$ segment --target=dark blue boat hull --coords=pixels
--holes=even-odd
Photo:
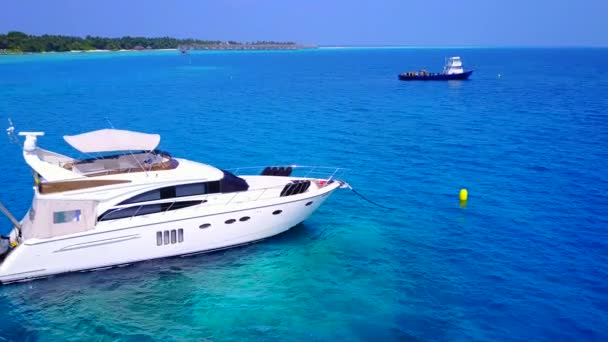
[[[412,75],[400,74],[398,75],[399,79],[404,81],[413,80],[465,80],[469,78],[473,71],[472,70],[459,74],[449,74],[451,75],[443,74],[421,75]]]

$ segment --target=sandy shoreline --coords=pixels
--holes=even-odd
[[[140,52],[179,51],[179,49],[175,48],[167,48],[163,49],[127,49],[111,50],[103,49],[81,50],[59,51],[28,52],[6,52],[4,51],[0,52],[0,56],[5,55],[26,55],[49,54],[59,54],[66,53],[70,54],[83,53],[106,53],[129,52]],[[318,47],[287,47],[289,48],[278,46],[257,46],[243,45],[238,47],[212,46],[198,49],[188,50],[189,51],[254,51],[259,50],[259,51],[282,50],[296,50],[316,48]]]
[[[157,51],[178,51],[174,48],[168,48],[166,49],[147,49],[139,50],[131,49],[109,50],[102,49],[84,50],[57,51],[30,52],[16,52],[0,51],[0,56],[15,55],[21,55],[44,54],[50,54],[73,53],[104,53],[127,52],[134,52]]]
[[[174,48],[169,48],[165,49],[130,49],[108,50],[104,49],[82,50],[71,50],[67,52],[74,53],[95,53],[116,52],[129,52],[134,51],[132,52],[149,51],[175,51],[178,49]],[[54,53],[52,52],[42,52],[45,53]]]

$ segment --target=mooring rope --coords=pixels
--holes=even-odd
[[[347,183],[343,182],[342,184],[344,185],[349,189],[355,194],[364,200],[376,206],[389,210],[399,210],[396,208],[392,208],[384,206],[373,201],[369,199],[363,195],[358,192],[354,189]]]

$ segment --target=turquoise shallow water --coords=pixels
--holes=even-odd
[[[61,136],[109,126],[106,117],[117,127],[162,134],[161,148],[177,156],[203,161],[225,168],[274,164],[330,165],[351,168],[346,178],[355,189],[376,201],[400,209],[391,212],[374,207],[347,191],[337,192],[311,219],[282,235],[254,245],[206,255],[147,262],[120,269],[70,275],[0,287],[0,340],[13,340],[301,340],[500,341],[608,340],[608,290],[605,283],[608,275],[608,113],[608,49],[331,49],[293,52],[205,52],[183,56],[173,52],[0,56],[0,116],[12,118],[18,130],[46,130],[41,146],[79,157],[62,141]],[[0,141],[2,164],[0,201],[21,216],[30,204],[32,180],[16,146]],[[410,83],[397,81],[397,72],[423,68],[439,70],[445,56],[461,54],[466,66],[476,70],[469,82]],[[466,208],[459,208],[458,190],[468,187],[470,199]],[[0,227],[5,232],[10,223],[2,217]]]

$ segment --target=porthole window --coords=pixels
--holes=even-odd
[[[224,222],[227,224],[231,224],[237,221],[234,219],[230,219]]]
[[[178,229],[178,242],[180,242],[180,243],[184,241],[184,233],[183,229]]]
[[[240,217],[239,221],[244,222],[249,220],[251,218],[248,216],[246,216],[241,218]]]
[[[313,202],[314,201],[310,201],[306,203],[305,206],[310,206]]]
[[[271,214],[276,215],[283,213],[282,212],[282,210],[276,210]]]
[[[211,227],[211,224],[209,223],[206,223],[202,224],[198,227],[201,229],[203,229]]]
[[[168,231],[164,231],[164,245],[169,244],[169,236],[170,232],[167,230]]]
[[[163,232],[159,231],[156,234],[156,236],[157,246],[161,246],[163,243],[163,238],[162,233]]]
[[[175,244],[177,241],[176,230],[171,230],[171,244]]]

